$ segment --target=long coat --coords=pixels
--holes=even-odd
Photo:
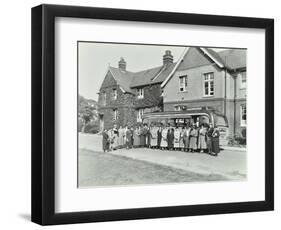
[[[146,130],[146,146],[150,146],[151,142],[150,144],[151,140],[151,131],[148,127]]]
[[[176,129],[174,132],[174,146],[175,148],[179,148],[180,146],[181,132],[179,129]]]
[[[198,149],[206,149],[207,147],[206,139],[206,135],[207,131],[206,128],[202,128],[199,130],[198,145]]]
[[[119,143],[118,141],[119,139],[119,134],[117,128],[113,128],[113,147],[114,149],[118,147]]]
[[[132,134],[130,129],[127,129],[126,132],[126,146],[130,148],[131,147],[132,139]]]
[[[119,131],[118,143],[119,147],[123,147],[125,144],[125,129],[121,128],[119,128],[118,133]]]
[[[184,148],[184,137],[183,139],[184,134],[184,130],[182,130],[184,129],[180,130],[180,135],[179,148]]]
[[[213,137],[212,135],[214,131],[214,130],[213,128],[209,128],[206,135],[207,135],[207,144],[208,152],[211,153],[212,153],[212,148],[213,146],[212,147],[213,143],[212,145],[213,140],[212,142]]]
[[[162,130],[160,127],[157,132],[157,145],[159,148],[161,144],[162,134]]]
[[[174,132],[172,128],[168,130],[167,135],[168,148],[173,148],[174,146]]]
[[[197,144],[198,130],[196,129],[191,129],[190,134],[190,139],[189,148],[195,150],[197,149]]]
[[[168,146],[167,139],[167,135],[168,129],[166,128],[165,127],[162,131],[162,136],[161,134],[162,139],[161,137],[161,142],[160,146],[163,147],[167,147]]]
[[[144,128],[141,128],[140,131],[140,146],[145,146],[145,133],[146,135]]]
[[[158,146],[157,145],[157,140],[158,134],[157,136],[158,128],[156,127],[152,127],[150,130],[151,135],[150,144],[152,147]]]
[[[212,151],[216,154],[218,154],[220,151],[219,142],[219,138],[220,134],[218,129],[215,129],[212,135]]]
[[[134,144],[133,145],[137,147],[140,146],[140,134],[139,129],[135,129],[133,134]]]
[[[102,134],[103,138],[102,140],[103,146],[103,151],[105,151],[109,150],[109,134],[108,136],[107,132],[104,131]]]
[[[189,148],[189,144],[190,132],[190,128],[186,129],[185,129],[183,133],[183,138],[184,148],[187,148],[185,149]]]

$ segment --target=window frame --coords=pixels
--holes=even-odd
[[[247,81],[246,72],[245,73],[245,81],[243,84],[243,73],[242,75],[243,72],[239,73],[238,72],[238,76],[240,80],[240,89],[246,89],[247,85]]]
[[[179,92],[187,92],[188,84],[188,76],[186,75],[181,75],[177,78],[179,78]],[[181,79],[185,79],[183,82],[183,87],[181,85]],[[181,88],[183,88],[183,89],[182,91]]]
[[[137,122],[142,122],[142,118],[144,113],[144,109],[143,108],[139,108],[138,110],[137,108]]]
[[[214,72],[206,72],[208,73],[203,73],[203,97],[214,97],[215,93],[215,81]],[[206,94],[205,87],[205,83],[208,83],[208,94]],[[211,82],[213,82],[213,92],[212,90],[213,94],[212,95],[210,94],[211,90]],[[208,76],[209,76],[209,79],[206,80],[205,77]],[[211,76],[213,77],[211,80]]]
[[[144,88],[137,88],[137,98],[139,99],[143,99],[144,97]],[[139,93],[140,92],[142,93]]]
[[[112,98],[113,100],[117,100],[118,94],[117,93],[117,89],[115,88],[113,88],[112,93]]]
[[[117,109],[113,109],[113,121],[117,121],[118,119],[118,109],[116,108]]]
[[[240,126],[242,127],[246,127],[247,125],[247,105],[245,104],[241,104],[240,107]],[[245,120],[243,119],[244,111],[245,111],[246,118]]]

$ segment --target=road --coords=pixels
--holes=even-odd
[[[102,137],[99,135],[83,134],[79,134],[79,186],[85,187],[98,186],[123,185],[140,184],[167,183],[191,182],[214,181],[239,181],[248,179],[246,176],[247,172],[246,151],[224,150],[216,157],[201,153],[188,153],[180,151],[172,151],[143,148],[131,149],[129,150],[121,149],[107,153],[102,153]]]

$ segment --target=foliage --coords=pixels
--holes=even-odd
[[[241,133],[236,133],[234,136],[234,137],[229,138],[229,140],[228,145],[233,146],[245,146],[246,144],[246,129],[242,129]]]
[[[79,132],[94,133],[98,132],[99,128],[98,123],[97,106],[97,102],[96,101],[91,99],[87,99],[82,96],[79,95],[78,104],[79,102],[78,111],[78,128]]]

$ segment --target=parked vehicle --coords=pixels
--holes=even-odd
[[[163,112],[145,113],[143,116],[143,123],[151,124],[152,123],[164,124],[169,124],[173,126],[184,126],[188,124],[197,124],[198,127],[202,124],[209,124],[211,123],[219,128],[220,132],[220,145],[227,145],[228,139],[228,134],[229,128],[227,119],[224,115],[212,108],[205,107],[199,108],[192,108],[181,111],[167,111]]]

